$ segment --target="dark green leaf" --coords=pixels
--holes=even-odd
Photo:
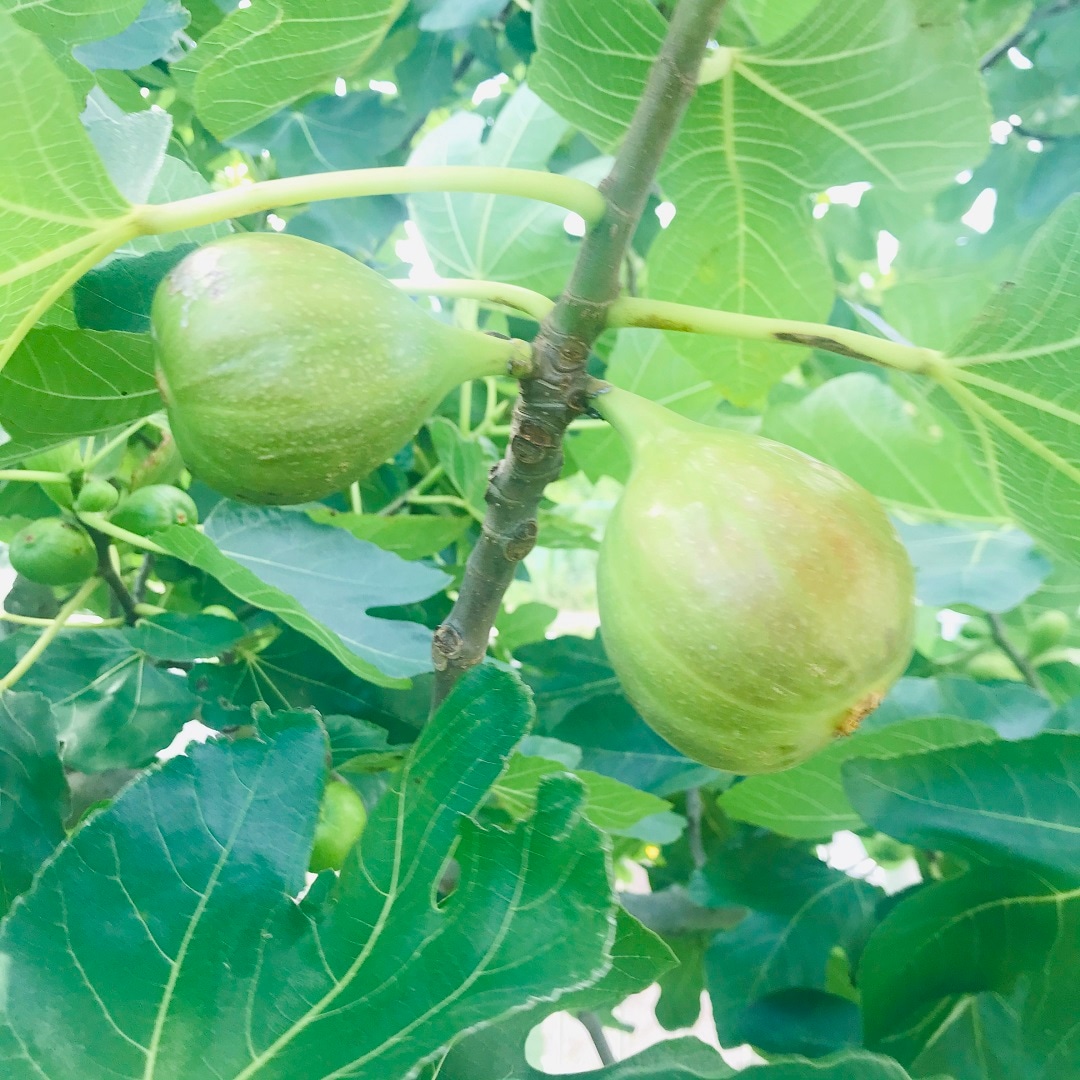
[[[183,677],[158,667],[130,638],[128,630],[69,630],[54,641],[19,684],[20,689],[37,691],[51,701],[65,766],[87,772],[140,767],[152,762],[157,751],[167,746],[194,713],[196,703]],[[0,643],[0,669],[8,670],[37,636],[24,630]]]
[[[580,787],[568,777],[553,778],[542,788],[535,817],[512,833],[480,826],[469,818],[531,720],[527,696],[511,676],[488,668],[466,675],[426,730],[388,794],[376,807],[336,886],[320,903],[297,907],[323,779],[325,740],[312,718],[289,713],[259,739],[199,747],[134,786],[72,838],[3,930],[5,1025],[0,1030],[0,1057],[13,1080],[46,1072],[62,1080],[96,1080],[118,1074],[196,1076],[210,1067],[217,1076],[321,1080],[335,1072],[372,1080],[409,1074],[462,1030],[482,1027],[534,999],[552,996],[603,974],[614,923],[604,847],[579,813]],[[460,883],[441,907],[431,903],[448,851],[455,841]],[[113,963],[118,948],[128,961],[121,969]]]
[[[6,913],[14,898],[26,890],[35,872],[65,836],[63,824],[67,808],[67,787],[59,757],[55,726],[48,701],[38,694],[6,692],[0,694],[0,914]]]
[[[213,615],[194,615],[164,614],[141,620],[127,635],[132,646],[159,660],[190,662],[218,656],[232,647],[247,634],[244,626],[237,621]]]
[[[828,961],[837,946],[850,956],[861,945],[880,895],[878,889],[829,867],[800,848],[786,845],[775,837],[747,838],[714,854],[693,886],[693,899],[711,906],[744,905],[749,913],[735,928],[716,934],[705,957],[706,976],[720,1043],[739,1044],[753,1035],[757,1041],[764,1037],[760,1020],[752,1011],[760,1003],[782,1016],[786,1011],[781,993],[793,990],[826,990]],[[781,1041],[788,1023],[774,1027],[775,1037],[758,1044],[778,1053],[790,1048]],[[833,1030],[834,1048],[844,1045],[843,1031]]]

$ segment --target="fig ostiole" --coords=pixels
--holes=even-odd
[[[191,253],[167,275],[155,293],[151,327],[157,346],[157,376],[177,446],[191,473],[225,495],[258,504],[293,504],[321,498],[364,477],[403,446],[451,390],[471,378],[518,372],[531,354],[528,344],[442,324],[373,270],[337,250],[290,234],[254,233],[226,237]]]
[[[8,551],[9,562],[15,571],[34,583],[55,586],[68,586],[80,584],[94,575],[98,564],[98,555],[92,540],[85,530],[75,523],[56,517],[36,521],[25,527],[12,538]]]
[[[601,632],[610,660],[631,702],[654,730],[691,759],[743,775],[791,768],[857,726],[906,667],[912,648],[915,579],[908,556],[879,502],[847,476],[796,450],[760,437],[701,425],[623,390],[613,388],[596,396],[593,404],[627,442],[632,473],[606,527],[597,570]]]

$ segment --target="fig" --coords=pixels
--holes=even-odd
[[[109,519],[114,525],[144,537],[172,525],[195,525],[198,521],[198,511],[192,499],[184,492],[170,485],[149,485],[131,492],[121,503]]]
[[[223,494],[258,504],[290,504],[319,499],[360,479],[401,448],[416,432],[446,394],[466,379],[520,371],[531,353],[528,344],[441,324],[376,272],[338,250],[292,235],[255,233],[227,237],[192,252],[161,281],[152,306],[152,327],[157,349],[157,377],[177,446],[192,473]]]
[[[93,477],[84,480],[74,504],[75,510],[79,512],[108,512],[116,506],[119,500],[119,492],[108,480]]]
[[[1043,612],[1034,619],[1029,628],[1028,650],[1030,656],[1039,656],[1061,644],[1069,634],[1071,627],[1071,622],[1067,613],[1061,610],[1052,609]]]
[[[363,801],[353,787],[343,780],[331,779],[325,787],[320,807],[309,868],[314,874],[329,869],[340,869],[346,857],[361,835],[366,824],[367,814]]]
[[[604,533],[597,572],[601,632],[610,660],[630,701],[656,732],[692,759],[741,775],[777,771],[797,765],[840,735],[851,733],[905,668],[912,650],[914,574],[906,552],[877,500],[848,477],[797,450],[756,436],[704,426],[627,392],[611,388],[593,401],[629,446],[632,472]]]
[[[97,568],[98,558],[93,542],[87,533],[75,523],[58,518],[46,518],[34,522],[24,528],[13,537],[9,546],[8,555],[11,567],[28,580],[44,585],[65,586],[80,584],[92,576]]]

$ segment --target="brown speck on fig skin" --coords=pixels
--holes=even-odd
[[[834,730],[835,737],[845,737],[853,735],[857,730],[863,719],[875,710],[880,705],[884,698],[884,694],[877,691],[871,691],[845,714]]]

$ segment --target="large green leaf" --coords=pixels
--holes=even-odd
[[[532,718],[527,695],[512,676],[489,668],[466,675],[432,721],[372,815],[337,884],[305,906],[291,900],[302,890],[325,764],[326,740],[310,714],[284,714],[257,739],[198,747],[127,790],[113,805],[74,835],[3,928],[1,1060],[10,1079],[95,1080],[125,1075],[155,1080],[212,1075],[222,1079],[328,1080],[331,1075],[376,1080],[408,1075],[463,1030],[479,1028],[510,1012],[597,979],[606,969],[615,922],[602,837],[580,818],[581,787],[570,777],[554,777],[542,787],[535,816],[511,833],[469,820]],[[451,845],[461,873],[455,891],[438,906],[433,900]]]
[[[154,354],[149,335],[67,330],[53,326],[31,331],[16,350],[0,375],[0,422],[10,434],[77,436],[91,434],[117,427],[162,408],[162,402],[154,382]]]
[[[352,73],[377,48],[407,0],[268,0],[235,11],[202,39],[181,67],[195,74],[195,104],[200,118],[218,138],[225,138],[250,128],[300,97],[339,77]]]
[[[562,290],[580,244],[562,227],[567,211],[547,203],[482,194],[427,194],[410,196],[409,207],[439,272],[453,276],[509,282],[554,295]],[[479,112],[459,112],[427,134],[410,156],[409,163],[418,166],[465,165],[543,169],[566,132],[567,123],[525,85],[508,100],[490,130]]]
[[[55,726],[48,701],[37,694],[5,692],[0,695],[0,914],[6,912],[14,898],[26,890],[34,873],[65,836],[63,822],[67,807],[67,787],[59,757]]]
[[[0,137],[5,145],[0,171],[0,368],[41,314],[82,274],[133,232],[125,217],[129,208],[112,183],[80,120],[74,94],[57,70],[44,46],[31,34],[17,26],[9,16],[0,14]],[[22,12],[25,19],[36,13],[33,9]]]
[[[431,632],[417,623],[369,616],[366,609],[412,603],[437,593],[450,578],[432,567],[404,560],[374,544],[354,538],[346,531],[317,523],[299,511],[248,507],[222,502],[205,522],[205,533],[179,525],[155,534],[154,540],[177,557],[212,575],[234,594],[275,615],[331,652],[347,668],[379,685],[401,685],[406,677],[431,669],[430,650]]]
[[[932,399],[968,435],[1000,498],[1024,528],[1051,550],[1073,561],[1080,560],[1080,383],[1080,335],[1076,329],[1075,298],[1080,290],[1080,196],[1065,202],[1034,238],[1016,274],[940,361],[933,372],[941,387]]]
[[[991,741],[997,737],[991,727],[969,720],[929,717],[891,725],[880,730],[860,732],[848,739],[834,743],[799,766],[781,773],[748,777],[721,795],[719,804],[730,817],[768,828],[785,836],[808,839],[826,839],[839,830],[858,830],[866,825],[847,797],[840,777],[843,762],[860,757],[882,757],[933,750],[943,747]]]
[[[761,315],[822,320],[828,315],[833,292],[828,264],[807,212],[805,195],[831,185],[863,180],[909,190],[932,190],[986,153],[988,118],[971,45],[956,8],[943,18],[921,18],[916,3],[866,0],[825,0],[780,41],[762,47],[729,51],[723,76],[699,89],[662,168],[661,182],[679,210],[674,222],[657,240],[650,255],[650,290],[657,296]],[[663,18],[644,0],[610,0],[584,8],[568,0],[548,0],[541,9],[537,37],[540,50],[530,70],[530,86],[603,146],[613,146],[626,128],[664,29]],[[685,337],[674,342],[742,401],[753,400],[799,358],[772,345],[739,341],[706,345]]]
[[[1080,744],[1080,735],[1048,733],[1024,742],[969,746],[909,757],[848,762],[843,771],[849,797],[866,821],[907,843],[953,853],[968,862],[966,873],[920,890],[897,906],[871,936],[862,958],[860,979],[866,1034],[871,1046],[904,1037],[910,1055],[918,1051],[908,1034],[917,1027],[932,1034],[930,1019],[946,997],[982,991],[1009,993],[1023,976],[1029,987],[1020,1012],[1023,1047],[1041,1063],[1046,1078],[1074,1075],[1080,1064],[1074,1003],[1080,990]]]

